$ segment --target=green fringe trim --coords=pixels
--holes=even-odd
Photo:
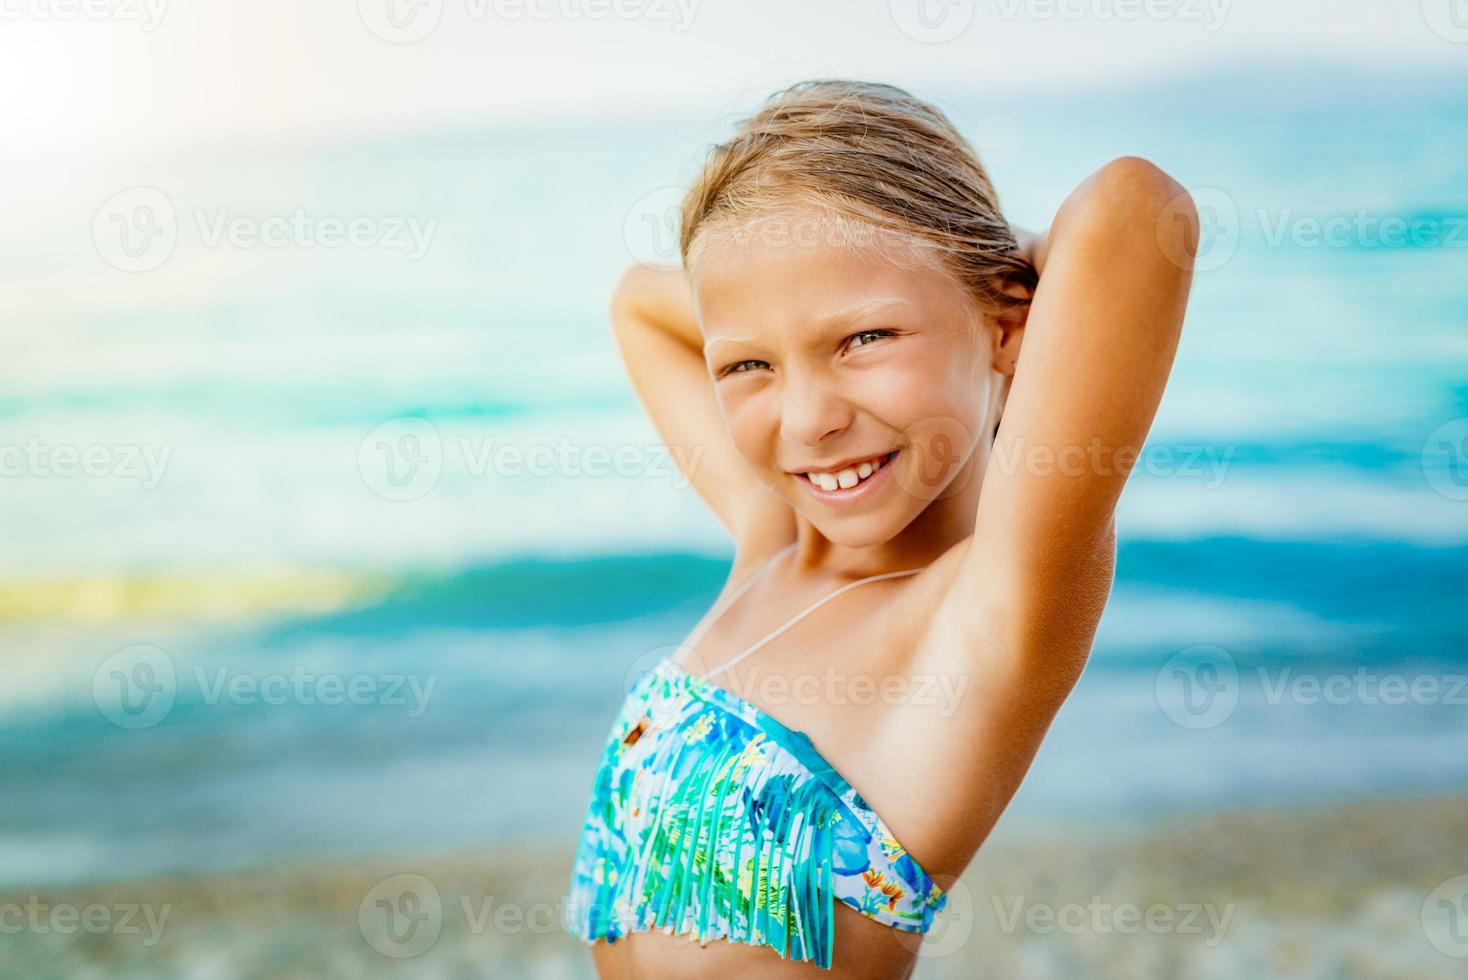
[[[783,957],[831,968],[834,936],[833,816],[840,803],[819,780],[808,778],[797,787],[791,774],[768,777],[757,793],[754,786],[764,770],[759,766],[739,766],[740,751],[730,742],[681,778],[662,804],[641,865],[647,872],[641,886],[653,926],[704,940],[723,937],[736,942],[771,946]],[[676,773],[680,760],[675,758],[668,771]]]

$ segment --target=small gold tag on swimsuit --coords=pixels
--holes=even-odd
[[[645,715],[626,734],[622,740],[623,746],[630,746],[636,743],[646,730],[649,720]]]

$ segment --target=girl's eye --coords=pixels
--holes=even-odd
[[[848,339],[853,342],[848,346],[866,346],[872,342],[870,341],[863,343],[854,343],[861,338],[879,338],[893,335],[893,331],[886,329],[873,329],[854,334]]]
[[[847,337],[847,347],[869,346],[874,340],[896,335],[896,331],[884,328],[860,331]],[[719,377],[724,377],[736,373],[746,373],[763,368],[769,368],[768,363],[762,360],[751,359],[733,363],[720,371]]]
[[[725,368],[721,375],[726,375],[739,372],[746,372],[754,369],[745,367],[748,365],[765,365],[766,362],[751,359],[743,361],[737,362]]]

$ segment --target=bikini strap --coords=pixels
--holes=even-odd
[[[818,608],[842,594],[858,586],[869,583],[918,573],[925,569],[920,567],[875,575],[860,579],[840,587],[808,606],[785,623],[719,667],[703,675],[706,681],[726,671],[781,635]]]
[[[725,598],[714,605],[699,622],[693,631],[683,642],[682,647],[672,659],[673,663],[680,664],[688,648],[692,648],[714,622],[740,597],[782,557],[796,547],[799,542],[794,542],[774,554],[746,578],[744,582]]]

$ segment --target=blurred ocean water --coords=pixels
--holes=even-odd
[[[0,247],[1,444],[0,631],[10,671],[0,694],[0,881],[69,880],[338,855],[574,839],[597,750],[629,671],[659,647],[680,641],[723,582],[729,546],[642,416],[605,327],[605,299],[630,257],[671,257],[671,241],[653,225],[722,127],[709,120],[673,119],[663,124],[198,151],[188,158],[135,158],[5,174],[33,192],[6,198]],[[1092,663],[1015,802],[1010,820],[1104,819],[1262,802],[1416,794],[1468,787],[1468,689],[1462,604],[1468,573],[1468,90],[1443,78],[1333,79],[1283,89],[1198,78],[1143,102],[1134,91],[991,105],[972,93],[944,102],[984,155],[1013,221],[1037,228],[1085,173],[1123,152],[1150,156],[1194,190],[1209,228],[1182,348],[1145,460],[1123,499],[1118,580]],[[175,241],[165,261],[130,273],[106,202],[129,188],[147,188],[145,226],[169,228]],[[334,246],[327,225],[362,219],[371,244]],[[68,452],[97,461],[96,475],[63,475]],[[1419,686],[1403,701],[1383,692],[1388,675]]]

